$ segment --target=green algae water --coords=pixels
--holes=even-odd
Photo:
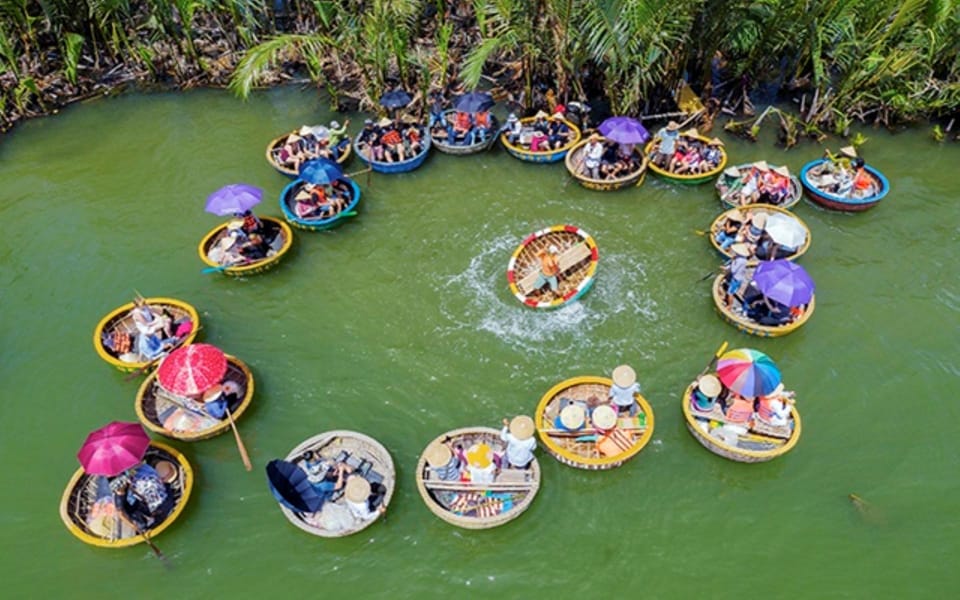
[[[878,207],[858,216],[827,213],[802,202],[795,211],[812,229],[813,245],[801,262],[817,283],[817,311],[805,326],[785,339],[765,340],[740,334],[716,316],[705,276],[720,261],[700,231],[722,210],[710,185],[678,188],[650,176],[642,187],[609,194],[586,191],[570,181],[562,165],[527,165],[500,150],[464,158],[433,154],[419,170],[403,176],[360,175],[363,196],[357,217],[330,233],[297,233],[293,249],[273,271],[240,280],[202,274],[196,244],[220,219],[202,211],[206,195],[227,183],[246,182],[266,190],[260,213],[281,216],[277,196],[287,181],[263,160],[267,141],[294,127],[332,118],[314,91],[282,89],[256,95],[246,104],[215,90],[106,99],[23,125],[0,142],[0,298],[4,304],[0,324],[0,461],[6,477],[0,515],[3,597],[203,597],[326,596],[403,598],[476,597],[796,597],[909,598],[949,596],[960,575],[952,564],[960,548],[960,454],[957,442],[960,382],[959,147],[935,145],[924,132],[871,132],[863,154],[892,181],[892,192]],[[135,293],[183,298],[201,311],[202,339],[246,360],[257,378],[254,403],[238,424],[255,466],[244,471],[231,435],[191,444],[175,442],[197,471],[194,492],[180,520],[155,540],[173,566],[167,571],[145,545],[123,550],[94,549],[71,536],[56,510],[86,434],[112,420],[133,420],[137,385],[96,357],[90,338],[101,317]],[[655,439],[639,456],[612,472],[584,472],[565,467],[541,451],[542,488],[528,513],[489,532],[460,530],[434,517],[422,503],[414,483],[414,465],[425,444],[445,430],[471,425],[498,425],[501,418],[532,410],[550,386],[573,375],[605,374],[622,362],[633,364],[656,415]],[[356,429],[378,439],[393,453],[399,484],[386,518],[350,538],[328,540],[306,535],[286,522],[265,484],[264,465],[310,436],[328,429]],[[724,340],[771,354],[798,397],[804,434],[793,452],[770,463],[743,466],[702,449],[684,428],[679,395]],[[510,295],[504,272],[511,252],[530,231],[558,223],[576,224],[594,236],[601,252],[596,285],[582,300],[553,313],[528,310]],[[732,164],[761,159],[798,169],[823,151],[812,144],[791,151],[729,139]],[[852,492],[867,500],[884,519],[864,519],[847,497]],[[346,171],[363,168],[354,157]]]

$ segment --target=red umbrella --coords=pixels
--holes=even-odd
[[[171,393],[183,396],[196,396],[208,390],[222,381],[227,369],[227,360],[222,350],[209,344],[192,344],[178,348],[165,357],[159,366],[157,373],[157,379],[160,386]]]
[[[78,453],[77,457],[85,472],[92,475],[115,476],[140,463],[150,443],[150,439],[139,423],[116,421],[90,433]]]

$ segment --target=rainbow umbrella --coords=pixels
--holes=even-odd
[[[729,351],[720,357],[717,367],[717,375],[721,382],[731,390],[746,397],[754,397],[769,394],[781,383],[781,374],[779,369],[769,356],[759,351],[752,349],[742,348]]]

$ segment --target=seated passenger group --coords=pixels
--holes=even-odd
[[[707,173],[717,168],[723,160],[722,142],[719,138],[714,138],[705,143],[699,138],[695,128],[681,134],[679,131],[680,125],[674,121],[670,121],[667,125],[656,133],[652,154],[649,159],[661,169],[671,173],[691,175]]]
[[[864,160],[857,156],[856,150],[850,145],[841,149],[839,157],[834,156],[828,149],[825,154],[825,161],[809,170],[807,176],[808,181],[819,189],[833,195],[848,198],[866,198],[876,194],[881,190],[878,181],[866,170]]]
[[[751,164],[746,170],[735,167],[731,167],[725,170],[726,180],[733,179],[732,183],[721,188],[721,199],[740,206],[758,203],[781,205],[791,199],[792,190],[790,173],[786,166],[771,168],[764,160]]]
[[[304,125],[296,132],[290,134],[279,147],[274,147],[273,154],[276,161],[281,165],[297,172],[302,163],[315,158],[325,158],[330,160],[337,161],[349,145],[350,141],[347,133],[348,119],[342,126],[336,121],[331,121],[329,128],[322,126],[311,127]]]
[[[338,180],[329,185],[314,184],[306,183],[294,195],[292,208],[297,217],[305,220],[318,219],[328,219],[341,213],[349,204],[351,200],[351,187],[346,182]]]
[[[582,150],[581,159],[579,163],[579,170],[581,174],[595,180],[611,180],[621,178],[636,172],[642,165],[642,158],[635,153],[633,144],[621,144],[605,140],[599,134],[592,134]]]
[[[375,124],[372,119],[366,119],[358,140],[358,149],[369,161],[392,163],[405,161],[414,157],[421,153],[423,149],[422,140],[422,126],[415,123],[405,123],[401,120],[395,120],[385,117]]]
[[[544,111],[539,111],[535,116],[531,125],[523,125],[515,114],[510,114],[504,127],[508,142],[512,145],[527,149],[531,152],[549,152],[567,146],[574,138],[574,132],[565,120],[566,108],[562,105],[557,105],[553,115],[549,117]]]

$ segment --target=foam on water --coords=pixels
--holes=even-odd
[[[478,238],[468,245],[482,249],[461,272],[441,276],[435,290],[442,297],[441,310],[449,324],[438,331],[441,335],[449,335],[465,329],[488,332],[515,349],[526,353],[543,354],[546,348],[551,352],[571,350],[578,346],[604,323],[622,313],[638,314],[648,319],[656,319],[657,302],[647,293],[630,282],[647,278],[647,267],[640,258],[619,254],[605,254],[601,251],[596,280],[592,289],[581,299],[552,311],[535,310],[522,305],[510,294],[505,274],[510,255],[519,243],[515,230],[533,231],[536,227],[525,223],[524,226],[488,235],[489,225],[478,229]]]

